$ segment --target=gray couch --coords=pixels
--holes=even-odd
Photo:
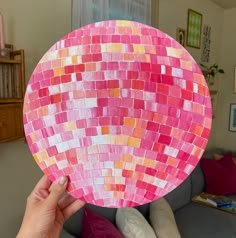
[[[200,164],[198,165],[189,177],[177,188],[167,195],[165,197],[169,203],[175,215],[176,221],[182,238],[236,238],[236,215],[225,212],[194,203],[191,201],[192,197],[198,194],[204,190],[204,176],[201,169]],[[83,209],[82,209],[68,220],[65,225],[61,237],[62,238],[82,237],[82,223]],[[115,219],[116,209],[103,208],[90,205],[87,206],[97,213],[106,218],[115,224]],[[149,204],[136,207],[145,217],[149,221]],[[212,152],[209,152],[204,155],[210,158]],[[213,151],[220,153],[223,151],[215,150]]]
[[[167,200],[171,206],[174,212],[177,225],[181,234],[182,238],[236,238],[236,215],[205,206],[191,202],[192,197],[202,192],[204,188],[204,177],[200,165],[198,165],[190,176],[176,189],[166,196]]]

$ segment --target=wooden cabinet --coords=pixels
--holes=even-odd
[[[25,90],[25,69],[24,54],[24,50],[17,50],[15,51],[11,51],[8,58],[0,58],[0,142],[10,141],[24,137],[23,124],[23,102]]]
[[[1,137],[1,141],[8,141],[23,137],[24,136],[23,132],[22,113],[22,103],[13,103],[9,104],[1,104],[0,107],[0,127]]]

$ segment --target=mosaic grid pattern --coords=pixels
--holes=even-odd
[[[24,103],[24,125],[27,142],[36,162],[44,173],[53,181],[63,175],[69,176],[70,180],[68,191],[72,196],[92,204],[109,207],[129,207],[147,203],[163,196],[174,189],[187,178],[198,162],[206,146],[210,132],[212,111],[208,88],[197,64],[186,50],[177,42],[161,31],[140,23],[125,21],[103,21],[86,26],[70,33],[57,42],[41,59],[34,71],[28,85]]]

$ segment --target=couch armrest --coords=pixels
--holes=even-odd
[[[199,162],[195,169],[193,171],[191,175],[191,197],[192,197],[199,194],[204,191],[205,185],[205,180],[203,172],[201,168],[200,162]]]
[[[174,212],[178,209],[188,204],[191,200],[191,176],[187,176],[189,177],[181,184],[175,189],[165,196],[166,200],[167,200],[171,207]]]

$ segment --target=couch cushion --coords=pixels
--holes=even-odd
[[[178,227],[182,238],[212,238],[210,237],[219,238],[231,238],[236,237],[236,215],[205,206],[194,203],[191,203],[186,206],[176,211],[175,216]]]
[[[97,214],[91,210],[87,208],[85,208],[85,210],[83,218],[83,238],[102,238],[106,237],[119,238],[123,238],[123,237],[116,227],[109,221],[103,217]]]
[[[227,153],[228,151],[225,150],[221,148],[212,148],[207,150],[206,150],[203,155],[202,157],[204,158],[208,158],[212,159],[214,156],[214,154],[218,154],[223,155]],[[236,158],[236,151],[231,151],[234,158],[235,156]]]
[[[224,155],[220,154],[217,154],[217,153],[213,155],[213,159],[216,160],[220,160],[224,158]],[[236,157],[232,157],[233,162],[236,164]]]
[[[212,159],[214,154],[216,153],[219,154],[223,154],[224,152],[224,150],[220,148],[213,148],[209,149],[204,152],[202,157],[204,158],[208,158]]]
[[[201,160],[201,164],[205,178],[206,182],[206,189],[205,191],[212,194],[221,195],[236,194],[236,167],[232,159],[232,153],[227,153],[229,154],[224,155],[224,158],[220,160],[207,159],[203,159]]]
[[[82,219],[84,212],[84,207],[83,207],[66,222],[64,226],[65,230],[77,237],[82,237]],[[94,211],[98,214],[102,216],[110,221],[114,224],[115,224],[116,208],[107,208],[95,206],[90,204],[86,204],[86,206]],[[148,221],[149,217],[149,204],[146,204],[136,207],[143,215]]]
[[[82,220],[84,212],[84,207],[83,207],[69,219],[68,220],[64,225],[65,230],[69,232],[71,234],[77,237],[82,237]],[[95,206],[90,204],[86,204],[85,206],[91,209],[98,214],[102,216],[113,223],[114,224],[115,224],[115,220],[116,208],[107,208]]]
[[[194,170],[193,171],[191,175],[191,197],[196,196],[194,195],[199,195],[200,193],[204,191],[205,185],[205,181],[202,169],[200,163],[198,163],[198,164]]]
[[[142,214],[149,223],[149,217],[150,207],[150,203],[149,203],[147,204],[146,204],[139,206],[136,207]]]
[[[178,230],[173,212],[171,208],[165,198],[160,198],[150,204],[150,222],[158,238],[169,238],[167,237],[174,238],[181,238],[181,237]]]
[[[59,238],[76,238],[76,237],[70,234],[66,231],[63,229],[60,234]]]
[[[175,189],[165,196],[166,199],[170,205],[173,211],[174,211],[182,207],[191,201],[191,176],[187,176],[189,177],[181,184]]]
[[[147,238],[145,237],[152,238],[156,238],[154,231],[147,221],[143,216],[137,209],[133,208],[122,208],[117,210],[116,219],[116,224],[121,233],[123,234],[125,238],[136,238],[134,237],[143,238]]]

